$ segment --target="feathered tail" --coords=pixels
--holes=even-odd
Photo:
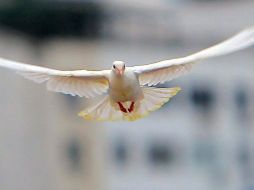
[[[154,111],[160,108],[174,96],[181,90],[180,87],[168,88],[162,88],[148,87],[144,87],[142,88],[144,96],[144,97],[140,102],[137,108],[132,114],[128,115],[127,121],[128,120],[133,121],[144,117],[148,115],[149,113]]]
[[[143,93],[143,98],[139,102],[135,102],[134,110],[131,112],[125,113],[121,112],[117,104],[118,103],[114,103],[110,100],[109,96],[104,97],[101,101],[94,106],[83,111],[79,113],[79,117],[80,116],[87,120],[107,121],[118,120],[122,120],[133,121],[144,117],[149,114],[149,113],[158,109],[167,102],[180,91],[180,87],[170,88],[164,88],[146,87],[142,87]],[[126,102],[122,105],[127,108],[129,107],[131,103],[130,102]]]
[[[89,108],[85,110],[80,112],[79,115],[80,116],[87,120],[104,121],[109,121],[118,120],[122,118],[122,112],[114,107],[110,101],[110,100],[109,96],[106,96],[94,106]]]

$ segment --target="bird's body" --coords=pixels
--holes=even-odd
[[[127,67],[125,70],[124,74],[121,76],[116,75],[114,72],[110,72],[109,79],[108,77],[109,83],[109,95],[111,100],[117,102],[136,101],[142,98],[143,94],[141,89],[138,77],[131,69]]]
[[[216,45],[186,57],[162,61],[155,63],[146,65],[130,67],[126,67],[124,62],[120,61],[115,61],[112,66],[111,70],[93,71],[82,70],[72,71],[63,71],[25,64],[0,58],[0,66],[14,70],[26,78],[38,83],[46,82],[48,90],[88,98],[107,93],[98,103],[93,106],[82,111],[79,115],[86,119],[91,120],[135,120],[144,117],[149,113],[158,109],[172,97],[176,95],[180,89],[179,87],[171,88],[157,88],[152,86],[169,81],[188,72],[194,63],[202,60],[227,54],[246,48],[254,44],[254,27],[243,31],[229,39]]]

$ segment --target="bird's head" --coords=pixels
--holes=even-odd
[[[114,61],[113,63],[112,70],[116,75],[121,76],[124,74],[125,68],[125,63],[122,61]]]

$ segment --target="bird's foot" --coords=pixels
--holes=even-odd
[[[121,111],[125,113],[127,113],[127,111],[125,107],[123,106],[121,102],[117,102]]]
[[[121,102],[117,102],[121,111],[125,113],[129,113],[128,112],[130,113],[134,111],[134,108],[135,102],[131,102],[131,104],[129,108],[127,109],[125,108]]]
[[[130,108],[127,110],[131,113],[134,109],[134,102],[131,102]]]

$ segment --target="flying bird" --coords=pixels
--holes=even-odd
[[[169,88],[158,88],[153,86],[169,81],[186,73],[192,68],[193,64],[205,59],[219,56],[231,53],[248,47],[254,44],[254,27],[246,29],[225,41],[196,53],[185,57],[162,61],[155,63],[139,66],[127,67],[123,61],[117,61],[113,62],[112,68],[108,70],[92,71],[85,70],[65,71],[58,70],[37,66],[30,65],[0,58],[0,66],[17,71],[17,73],[37,83],[46,83],[48,90],[76,96],[90,98],[98,95],[107,94],[101,98],[99,102],[79,113],[85,120],[98,120],[102,121],[115,120],[124,120],[133,121],[141,118],[145,116],[149,113],[158,109],[181,90],[179,87]]]

